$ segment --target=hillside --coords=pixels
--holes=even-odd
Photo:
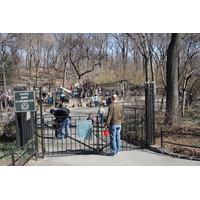
[[[51,71],[43,70],[43,68],[39,68],[38,71],[38,86],[47,87],[48,87],[50,83],[51,87],[55,85],[56,86],[62,85],[62,73],[57,71],[53,69],[49,70]],[[36,85],[36,70],[37,69],[33,68],[32,73],[32,81],[30,78],[30,73],[27,69],[23,68],[19,68],[21,69],[16,69],[14,74],[14,78],[13,78],[9,87],[13,87],[15,85],[19,84],[24,85],[28,87],[31,85],[34,86]]]

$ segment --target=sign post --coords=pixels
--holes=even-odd
[[[33,121],[33,112],[37,111],[36,110],[35,97],[35,91],[15,91],[14,94],[14,106],[16,122],[16,129],[17,135],[16,133],[17,139],[17,146],[20,147],[24,145],[28,142],[28,140],[32,138],[34,132]],[[29,118],[27,118],[29,112],[31,112]]]

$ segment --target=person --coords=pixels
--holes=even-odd
[[[52,109],[51,108],[50,113],[53,114],[56,119],[53,120],[53,127],[55,130],[55,136],[57,139],[58,135],[61,122],[61,118],[62,117],[58,116],[58,114],[57,110]]]
[[[189,98],[189,105],[191,105],[193,101],[193,95],[192,91],[189,95],[188,100]]]
[[[60,101],[63,103],[65,99],[65,94],[61,93],[60,97]]]
[[[179,103],[181,106],[183,95],[183,91],[181,90],[179,90],[179,95],[178,93],[179,99]]]
[[[59,112],[58,112],[61,117],[62,115],[61,120],[61,125],[59,131],[61,134],[61,138],[65,133],[66,137],[70,135],[70,128],[69,130],[70,119],[71,117],[69,116],[70,112],[68,108],[62,106],[64,105],[60,104]]]
[[[60,125],[57,129],[59,133],[58,138],[62,139],[66,136],[70,136],[70,130],[69,126],[70,122],[70,118],[69,114],[70,112],[68,108],[62,106],[64,105],[60,104],[58,110],[51,109],[50,112],[51,113],[53,113],[57,120],[56,122]],[[57,134],[56,132],[55,134]]]
[[[60,96],[61,92],[60,88],[59,90],[58,88],[56,91],[56,96]]]
[[[96,94],[93,98],[93,102],[94,102],[96,108],[98,105],[98,98]]]
[[[53,98],[52,93],[49,93],[48,97],[48,101],[47,104],[53,104]]]
[[[93,114],[91,113],[89,113],[87,120],[91,120],[92,122],[93,125],[94,123]]]
[[[112,98],[112,104],[109,106],[108,111],[106,123],[104,126],[104,128],[108,128],[109,127],[110,134],[111,148],[111,156],[115,156],[119,155],[120,149],[120,136],[121,128],[123,123],[124,117],[123,113],[123,109],[122,107],[117,100],[117,95],[112,95],[111,100]]]
[[[71,99],[74,99],[75,97],[74,90],[72,90],[71,95]]]
[[[6,108],[6,98],[7,100],[6,94],[3,94],[1,98],[3,109],[4,111]]]
[[[8,91],[8,95],[11,95],[12,93],[11,89],[8,89],[7,93]]]
[[[106,105],[109,106],[112,102],[111,97],[106,97]]]
[[[102,92],[102,88],[100,87],[98,87],[98,93],[100,96]]]
[[[85,87],[84,88],[83,98],[86,100],[88,99],[88,89],[89,88]]]
[[[100,120],[99,120],[101,124],[104,120],[104,117],[105,111],[102,105],[100,105],[100,108],[98,110],[97,116],[98,115]]]

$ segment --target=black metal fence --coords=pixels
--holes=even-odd
[[[37,160],[37,144],[35,136],[34,138],[29,141],[28,143],[21,147],[16,149],[13,148],[15,147],[11,147],[10,152],[0,157],[0,165],[13,166],[22,166],[26,164],[29,160],[35,156]]]
[[[86,120],[88,116],[71,116],[69,128],[70,135],[62,139],[60,139],[58,135],[58,137],[56,137],[56,131],[57,131],[55,127],[60,127],[60,124],[55,122],[54,118],[47,115],[43,117],[43,121],[42,125],[39,125],[38,135],[41,141],[41,147],[40,156],[41,154],[50,155],[71,154],[82,153],[86,153],[107,151],[109,147],[109,141],[110,143],[109,137],[104,135],[103,132],[104,128],[103,127],[103,123],[98,122],[98,120],[93,122],[92,133],[92,138],[90,139],[86,139],[82,140],[78,138],[77,131],[77,120]]]
[[[165,131],[161,129],[160,135],[161,139],[161,148],[165,148],[166,144],[171,145],[171,147],[168,147],[169,151],[173,150],[176,151],[180,151],[180,152],[174,152],[177,153],[181,153],[181,151],[180,149],[178,150],[174,150],[179,148],[176,147],[183,147],[187,148],[185,149],[190,155],[189,151],[192,151],[189,149],[193,149],[193,155],[198,156],[196,157],[200,158],[200,134],[187,133],[170,131]],[[195,153],[194,151],[195,148]]]
[[[126,145],[127,144],[133,145],[140,148],[144,148],[146,143],[146,137],[145,118],[145,109],[143,108],[138,108],[128,105],[124,105],[124,123],[122,127],[122,131],[121,136],[122,140],[126,141]]]
[[[39,152],[42,157],[45,155],[57,155],[70,153],[81,153],[85,152],[106,153],[110,152],[110,137],[104,135],[104,124],[99,122],[97,117],[95,122],[93,122],[92,137],[89,139],[80,140],[77,136],[77,120],[86,120],[88,116],[71,116],[70,125],[69,127],[70,131],[70,135],[62,139],[56,138],[56,128],[58,124],[54,126],[55,121],[53,117],[49,115],[43,117],[42,110],[42,106],[40,102],[40,121],[36,122],[37,126],[37,134],[36,134],[39,138],[40,144],[38,148]],[[137,148],[148,148],[154,141],[154,90],[153,92],[154,84],[152,83],[145,83],[145,102],[146,108],[143,103],[142,106],[135,105],[135,108],[132,103],[123,103],[125,119],[122,127],[121,134],[121,150],[129,150]]]
[[[62,139],[56,136],[56,131],[57,131],[55,127],[59,127],[61,125],[56,123],[53,117],[49,115],[45,115],[47,116],[43,116],[42,123],[38,123],[38,135],[40,143],[40,148],[39,154],[43,157],[46,155],[74,154],[81,153],[110,153],[110,136],[104,135],[104,122],[99,122],[98,116],[93,123],[92,133],[92,137],[89,139],[80,140],[77,135],[77,120],[86,120],[88,115],[82,116],[71,116],[69,128],[70,135]],[[121,150],[130,150],[138,148],[143,148],[144,146],[145,126],[145,122],[144,118],[145,114],[145,109],[139,109],[126,106],[124,108],[125,117],[125,121],[122,127],[121,134]]]

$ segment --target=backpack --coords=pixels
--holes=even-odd
[[[61,107],[58,112],[59,112],[59,116],[69,116],[70,112],[68,108],[64,107]]]

